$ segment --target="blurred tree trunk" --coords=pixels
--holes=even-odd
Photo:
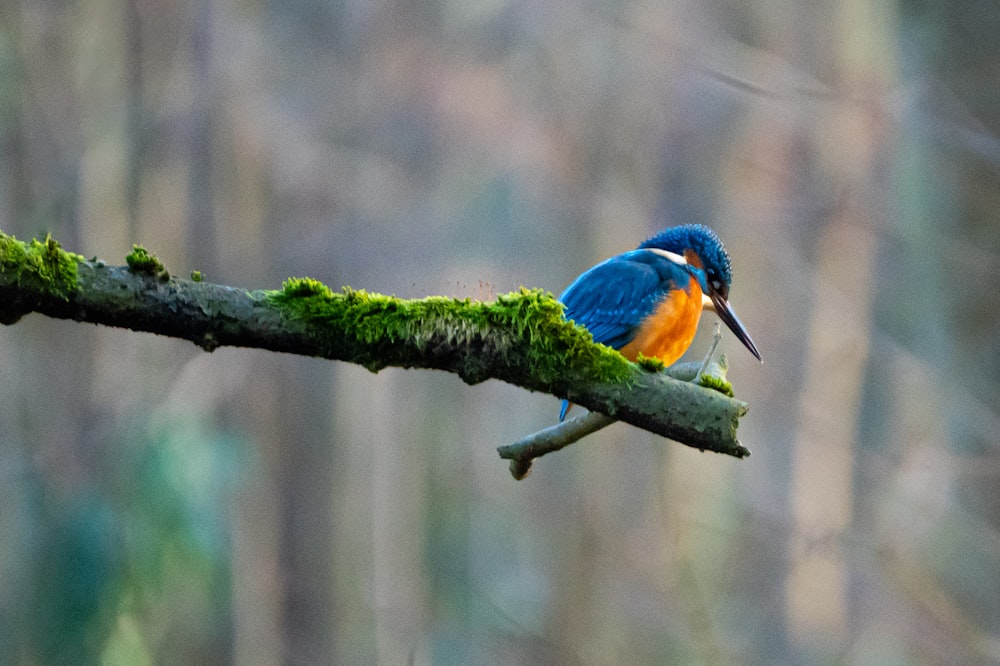
[[[816,135],[827,140],[818,146],[822,164],[835,196],[834,211],[817,238],[812,314],[809,328],[804,386],[801,393],[799,426],[793,456],[791,498],[794,527],[786,595],[788,630],[793,641],[808,652],[823,651],[844,644],[849,627],[847,550],[843,541],[853,519],[854,490],[853,481],[863,378],[869,354],[872,305],[878,288],[874,271],[878,250],[877,222],[884,220],[887,167],[891,141],[885,105],[893,77],[893,16],[864,2],[845,2],[835,17],[833,68],[840,103],[828,105],[829,116]]]
[[[214,167],[216,151],[214,115],[217,103],[213,41],[214,16],[212,0],[193,0],[189,11],[191,15],[189,26],[193,100],[188,115],[186,132],[188,144],[188,221],[186,253],[190,266],[213,274],[218,263],[216,222],[214,209],[216,173]]]
[[[144,101],[143,53],[143,23],[139,5],[144,0],[124,0],[124,34],[125,38],[124,55],[125,78],[123,95],[126,101],[126,121],[124,146],[125,154],[125,208],[128,224],[127,238],[137,238],[143,168],[145,161],[145,150],[148,143],[147,125],[148,121]]]
[[[284,654],[295,663],[324,663],[334,654],[332,565],[333,487],[334,469],[330,425],[327,415],[331,405],[332,377],[329,364],[308,358],[282,363],[280,401],[275,415],[280,426],[277,444],[282,447],[277,475],[280,495],[280,531],[279,570],[284,583],[282,625]]]

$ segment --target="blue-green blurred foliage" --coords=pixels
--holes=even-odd
[[[231,613],[230,565],[231,546],[229,522],[236,490],[246,469],[247,452],[241,442],[220,432],[202,428],[196,414],[154,427],[139,425],[112,448],[117,453],[103,476],[107,482],[55,498],[39,478],[32,484],[35,510],[31,532],[31,550],[39,555],[30,562],[31,572],[19,604],[29,615],[6,617],[2,633],[14,637],[25,631],[27,643],[17,649],[21,656],[40,663],[97,663],[103,657],[156,654],[169,662],[212,662],[226,657],[226,626],[216,620]]]

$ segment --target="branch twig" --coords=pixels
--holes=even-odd
[[[601,413],[589,412],[530,434],[513,443],[498,447],[499,457],[510,460],[510,470],[515,479],[522,480],[529,474],[534,460],[547,454],[555,452],[613,423],[617,420]],[[664,370],[665,374],[678,381],[691,383],[698,386],[725,392],[732,389],[726,378],[728,363],[725,354],[717,359],[713,358],[722,336],[720,328],[716,326],[709,352],[703,362],[678,364]],[[737,443],[730,454],[742,458],[750,455],[750,451]]]
[[[527,436],[511,444],[498,447],[498,452],[501,458],[510,460],[510,471],[516,480],[521,480],[529,474],[534,459],[559,450],[615,422],[613,418],[597,412],[588,412],[559,423]]]

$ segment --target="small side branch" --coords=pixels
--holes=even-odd
[[[613,423],[617,420],[597,412],[589,412],[533,433],[511,444],[498,447],[499,456],[510,461],[510,470],[515,479],[522,480],[530,473],[534,460],[547,454],[555,452]],[[722,335],[717,327],[710,350],[703,362],[678,364],[662,372],[671,379],[696,385],[726,394],[731,393],[731,386],[726,378],[728,367],[725,355],[715,359],[714,355]],[[741,458],[749,456],[751,452],[734,440],[733,448],[722,452]]]
[[[529,474],[534,460],[549,453],[557,451],[615,422],[613,418],[597,412],[588,412],[539,431],[508,445],[499,447],[498,452],[501,458],[510,460],[510,470],[515,479],[521,480]]]

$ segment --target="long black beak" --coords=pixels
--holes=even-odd
[[[723,296],[717,292],[713,292],[710,296],[715,312],[719,317],[735,335],[758,360],[762,362],[762,358],[753,341],[746,330],[744,326]]]

